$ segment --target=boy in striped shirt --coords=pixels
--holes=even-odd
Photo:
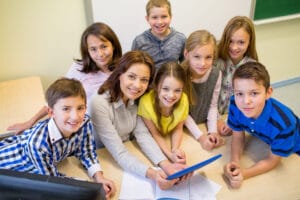
[[[103,184],[107,197],[111,196],[115,191],[114,183],[103,176],[101,167],[99,163],[95,149],[95,143],[92,134],[92,125],[90,119],[85,115],[86,111],[86,94],[80,82],[74,79],[61,78],[50,85],[46,92],[46,98],[48,105],[48,110],[49,118],[39,123],[35,126],[25,131],[20,135],[13,136],[0,141],[0,168],[23,172],[27,172],[45,175],[58,176],[65,176],[58,172],[57,166],[60,162],[69,156],[74,156],[79,159],[91,178],[95,181]]]

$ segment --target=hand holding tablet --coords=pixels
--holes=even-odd
[[[218,159],[223,155],[219,154],[217,155],[212,157],[206,160],[191,166],[175,173],[167,177],[167,180],[170,180],[181,177],[185,175],[202,167]]]

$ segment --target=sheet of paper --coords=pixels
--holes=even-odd
[[[221,186],[210,180],[198,174],[195,175],[188,180],[177,185],[168,190],[161,190],[154,182],[149,179],[142,177],[126,172],[124,172],[121,187],[119,198],[121,200],[151,200],[163,198],[169,198],[189,200],[215,200],[217,192],[220,190]]]
[[[221,185],[218,184],[198,174],[190,178],[189,183],[190,181],[190,200],[200,200],[198,199],[205,200],[214,200],[216,199],[216,195],[219,191],[221,189]]]
[[[217,192],[220,190],[221,186],[210,180],[198,174],[192,177],[188,180],[184,182],[174,186],[174,187],[168,190],[162,190],[161,191],[159,187],[156,187],[156,198],[167,198],[165,197],[187,200],[185,199],[194,200],[215,200]]]
[[[153,200],[156,198],[154,197],[155,191],[155,184],[151,180],[144,177],[141,177],[124,171],[122,181],[120,193],[119,198],[121,200],[135,200],[133,199],[139,200],[137,199],[144,200]]]

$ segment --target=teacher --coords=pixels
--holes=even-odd
[[[126,171],[155,180],[158,185],[161,189],[168,189],[180,180],[176,179],[170,181],[166,180],[167,174],[171,174],[186,167],[185,165],[176,163],[171,163],[164,155],[150,134],[144,123],[137,115],[137,101],[145,92],[152,81],[155,71],[155,67],[152,59],[147,53],[140,51],[129,51],[121,57],[117,63],[114,71],[104,84],[99,88],[98,93],[92,97],[91,104],[89,112],[91,116],[97,147],[105,146],[119,165]],[[162,168],[162,170],[155,170],[142,162],[135,156],[129,152],[123,143],[131,138],[131,136],[135,136],[137,142],[143,151],[153,163]]]

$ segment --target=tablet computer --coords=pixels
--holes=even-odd
[[[204,161],[198,163],[182,170],[175,173],[167,177],[167,180],[170,180],[181,177],[185,175],[202,167],[218,159],[223,155],[219,154],[217,155],[212,157]]]

